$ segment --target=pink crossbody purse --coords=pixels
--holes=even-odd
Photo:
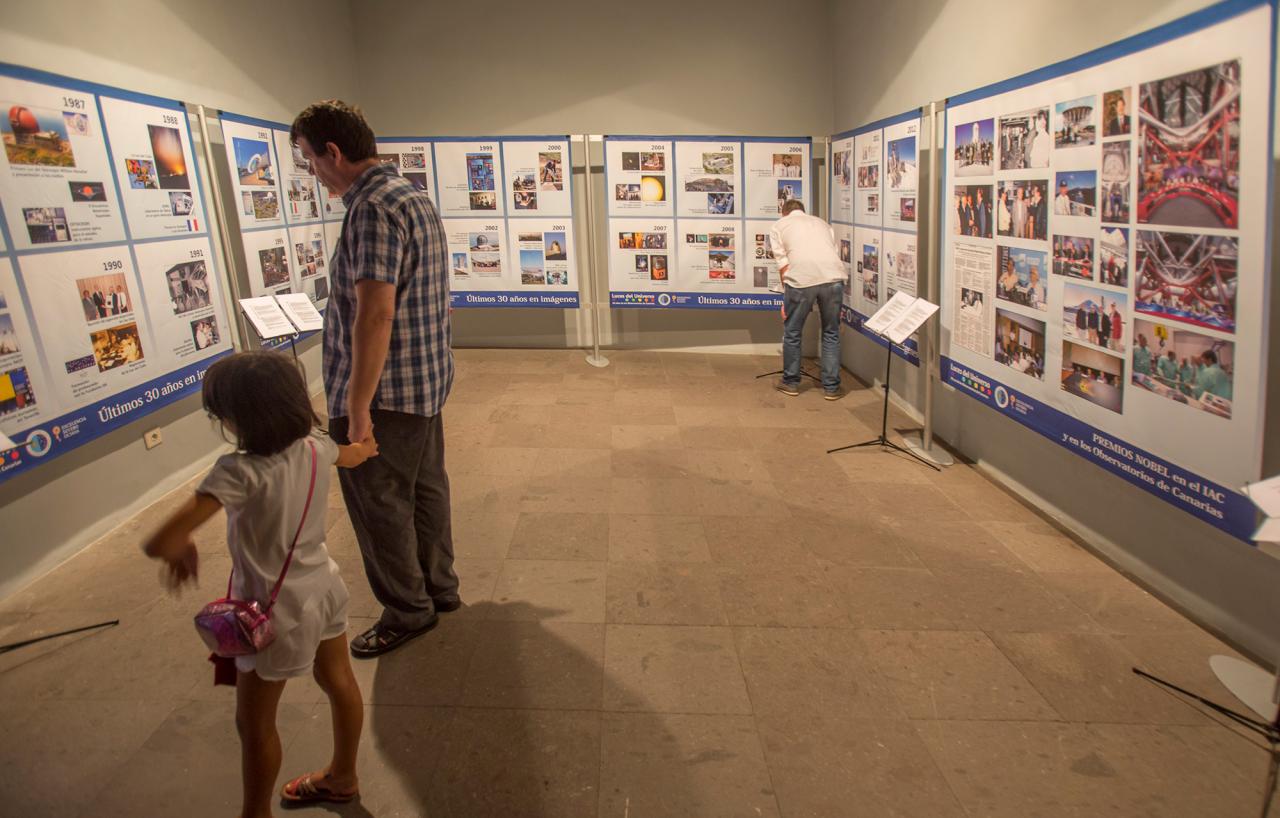
[[[311,459],[310,485],[302,517],[280,574],[271,592],[269,601],[264,610],[257,600],[237,600],[231,598],[234,567],[229,578],[226,596],[205,605],[194,618],[195,629],[215,656],[226,658],[255,654],[270,645],[276,636],[269,616],[282,585],[308,513],[314,491],[317,472],[317,459],[314,442],[309,440]]]

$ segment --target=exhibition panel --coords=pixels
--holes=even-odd
[[[879,335],[863,328],[864,322],[899,292],[917,296],[917,231],[921,185],[917,159],[921,121],[918,109],[833,136],[830,141],[829,170],[829,211],[843,262],[850,272],[841,313],[842,321],[880,345],[888,343]],[[918,344],[913,338],[893,347],[896,354],[915,365],[919,365]]]
[[[943,232],[943,381],[1155,495],[1244,540],[1253,532],[1254,510],[1237,489],[1260,476],[1268,313],[1273,6],[1266,2],[1235,2],[1217,6],[1097,51],[948,101],[946,161],[941,213]]]
[[[658,307],[722,309],[779,309],[781,284],[767,234],[783,203],[794,198],[811,208],[810,138],[707,136],[605,136],[605,189],[607,199],[610,301],[612,307]]]
[[[390,137],[378,140],[379,158],[436,201],[446,233],[452,307],[530,307],[571,308],[579,305],[579,285],[574,240],[570,138],[559,136],[454,137]]]
[[[219,287],[188,120],[182,103],[5,64],[0,65],[0,99],[8,115],[0,123],[4,146],[0,175],[0,235],[0,482],[197,391],[208,364],[231,349],[230,329]]]

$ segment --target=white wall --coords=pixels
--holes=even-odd
[[[827,0],[745,0],[730,4],[665,0],[631,3],[567,0],[551,4],[512,0],[492,0],[480,6],[463,3],[422,3],[411,0],[374,0],[355,4],[361,104],[377,133],[391,135],[482,135],[558,133],[789,135],[826,136],[832,126]],[[774,313],[607,310],[606,271],[599,267],[606,345],[695,348],[711,346],[756,351],[777,350],[780,332]],[[460,346],[573,346],[589,343],[582,311],[456,310],[453,339]],[[581,158],[575,158],[575,185],[582,188]]]
[[[1095,549],[1157,593],[1261,659],[1273,663],[1280,659],[1280,561],[1225,535],[950,388],[935,388],[934,417],[937,434],[1047,512],[1081,534]],[[918,0],[908,3],[874,3],[861,0],[832,0],[833,121],[837,132],[1017,75],[1102,46],[1212,4],[1201,0],[1080,0],[1071,4],[1053,0]],[[869,381],[878,377],[883,368],[883,350],[849,332],[842,351],[845,365]],[[922,371],[895,366],[895,393],[908,407],[923,407]],[[1264,451],[1265,473],[1280,471],[1280,425],[1276,425],[1280,400],[1271,400]],[[1279,377],[1271,376],[1269,396],[1280,396]],[[1272,361],[1280,348],[1280,332],[1270,338]],[[1272,315],[1276,315],[1280,288],[1273,287]]]
[[[0,55],[7,62],[216,108],[289,122],[304,105],[322,96],[355,96],[355,65],[350,40],[350,13],[345,0],[275,3],[234,0],[212,3],[178,0],[70,0],[58,3],[24,3],[21,13],[7,14],[0,36]],[[198,396],[175,404],[0,485],[0,529],[4,534],[0,557],[0,598],[62,560],[203,468],[223,446],[201,411]],[[143,431],[158,426],[162,428],[165,443],[148,452],[141,442]],[[313,351],[305,357],[308,372],[319,372],[318,354]],[[210,170],[201,163],[207,187]]]

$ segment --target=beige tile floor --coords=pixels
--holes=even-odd
[[[816,389],[788,399],[752,376],[778,365],[775,358],[611,351],[612,367],[592,370],[577,352],[459,351],[459,378],[445,414],[459,572],[466,607],[406,649],[356,667],[368,704],[359,805],[297,813],[357,816],[635,816],[1252,816],[1260,798],[1264,750],[1129,672],[1135,663],[1229,702],[1208,670],[1206,657],[1229,649],[1119,575],[965,464],[938,474],[894,455],[867,450],[828,456],[825,449],[870,437],[880,417],[876,393],[857,384],[841,402],[825,403]],[[205,579],[201,591],[171,600],[137,547],[142,534],[185,494],[170,496],[0,606],[0,643],[116,615],[121,626],[0,656],[0,814],[20,816],[234,816],[239,792],[232,690],[214,687],[189,617],[224,577],[229,563],[218,523],[201,533]],[[289,685],[279,717],[288,774],[323,764],[330,736],[326,705],[310,680]],[[377,615],[339,495],[329,497],[330,546],[352,590],[353,633]]]

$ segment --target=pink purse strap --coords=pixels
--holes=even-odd
[[[308,439],[311,456],[311,468],[309,489],[302,516],[280,574],[271,592],[269,601],[263,613],[269,613],[275,602],[291,563],[292,558],[310,507],[313,497],[317,474],[317,458],[314,441]],[[230,599],[234,574],[234,566],[229,577],[226,598]]]

